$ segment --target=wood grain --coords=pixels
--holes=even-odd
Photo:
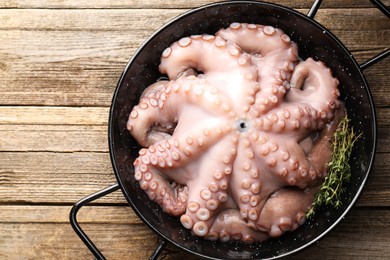
[[[112,95],[120,75],[132,54],[153,32],[167,21],[181,13],[182,10],[173,9],[165,10],[116,10],[83,10],[2,9],[0,13],[0,54],[2,58],[0,62],[0,103],[7,105],[21,104],[25,105],[66,106],[109,106]],[[316,19],[333,32],[351,51],[360,64],[390,45],[390,36],[389,21],[375,9],[325,9],[318,13]],[[373,94],[378,106],[386,106],[390,103],[387,84],[390,80],[389,66],[390,62],[388,59],[376,65],[376,69],[367,72],[368,81],[372,88]],[[56,18],[56,23],[50,22]]]
[[[95,153],[91,152],[87,153],[82,152],[66,153],[41,152],[27,153],[10,152],[1,154],[0,161],[1,168],[0,175],[0,203],[16,203],[20,204],[25,203],[74,203],[80,199],[117,182],[112,172],[112,168],[108,153]],[[109,202],[126,203],[125,199],[119,191],[109,196],[104,197],[101,202],[105,203]]]
[[[43,224],[37,223],[25,223],[21,224],[7,223],[8,224],[0,223],[0,228],[4,234],[0,239],[0,257],[3,259],[18,259],[21,257],[24,259],[90,259],[92,256],[87,248],[76,235],[69,224],[47,223]],[[96,245],[101,248],[103,254],[109,259],[146,259],[151,255],[157,244],[157,238],[153,233],[142,225],[134,225],[130,226],[118,224],[100,224],[93,224],[83,225],[85,230],[93,240]]]
[[[71,258],[86,259],[91,257],[90,253],[71,229],[70,225],[64,222],[63,214],[68,213],[69,207],[49,206],[30,206],[25,210],[21,210],[12,206],[1,206],[0,216],[5,220],[0,223],[0,228],[4,232],[0,239],[0,257],[4,259],[15,259],[21,256],[30,259],[45,258],[67,259]],[[351,211],[343,221],[323,239],[318,243],[299,253],[288,258],[295,259],[317,259],[317,252],[321,252],[321,259],[364,259],[382,259],[390,254],[390,250],[386,241],[390,240],[390,232],[381,232],[387,230],[390,224],[390,212],[385,210],[356,209]],[[156,247],[158,239],[146,226],[135,219],[130,209],[114,209],[110,207],[104,207],[88,206],[79,215],[80,224],[98,247],[109,259],[147,259]],[[163,252],[161,259],[199,259],[181,251],[170,245],[167,251]],[[375,248],[371,247],[367,240],[375,244]],[[26,216],[13,216],[16,212]],[[36,219],[34,223],[30,223],[32,219]],[[36,218],[38,213],[42,218]],[[123,219],[119,223],[117,219]],[[370,229],[365,229],[369,225]]]
[[[60,125],[0,125],[0,151],[21,151],[25,152],[38,151],[61,152],[76,152],[80,151],[95,152],[108,152],[107,130],[107,126],[85,125],[70,125],[66,126]]]
[[[7,8],[55,8],[78,9],[83,9],[90,8],[94,9],[111,8],[117,8],[121,9],[128,8],[144,8],[142,9],[155,8],[164,9],[169,8],[173,8],[177,9],[182,8],[193,8],[202,5],[215,2],[219,2],[221,0],[204,0],[190,1],[180,0],[176,1],[172,0],[158,0],[154,1],[148,0],[147,1],[135,0],[130,1],[120,0],[114,2],[106,0],[100,0],[92,2],[85,0],[78,1],[70,0],[57,0],[53,1],[43,0],[29,1],[5,0],[0,4],[0,8],[6,7]],[[363,0],[346,0],[342,1],[336,0],[327,0],[322,3],[321,8],[337,8],[372,7],[372,5],[369,1]],[[302,0],[304,1],[294,0],[290,1],[286,0],[281,0],[277,1],[268,1],[293,8],[309,8],[314,1],[312,0]],[[390,5],[390,1],[386,0],[382,1],[386,5]]]
[[[37,107],[15,106],[0,106],[1,113],[0,116],[0,124],[5,124],[34,125],[38,124],[41,125],[107,125],[108,119],[108,108],[104,107]]]
[[[0,172],[0,203],[64,203],[73,203],[82,198],[90,194],[116,183],[116,180],[112,170],[108,153],[78,152],[67,153],[37,152],[3,152],[0,158],[0,165],[3,165]],[[390,207],[390,164],[387,153],[378,153],[376,158],[373,169],[358,204],[360,206],[373,206]],[[122,193],[116,192],[99,200],[99,203],[126,203]]]
[[[107,139],[107,123],[112,96],[122,71],[135,51],[153,32],[171,19],[190,9],[216,0],[155,0],[112,1],[106,0],[87,1],[83,0],[2,0],[0,7],[0,259],[89,259],[93,256],[73,231],[68,221],[71,205],[83,197],[116,183],[109,155]],[[289,259],[331,259],[386,259],[390,257],[390,146],[390,57],[364,71],[374,99],[377,114],[378,134],[377,153],[373,168],[362,193],[355,206],[342,222],[319,242]],[[158,238],[137,216],[128,205],[121,191],[117,191],[81,209],[78,216],[81,225],[108,259],[147,259],[158,245]],[[323,2],[315,18],[341,40],[351,52],[359,64],[390,47],[390,21],[367,0],[328,0]],[[280,0],[272,2],[288,6],[306,14],[313,0]],[[159,259],[199,259],[185,253],[170,244]],[[385,5],[390,6],[390,0],[384,0]]]
[[[35,223],[48,223],[69,224],[69,215],[71,208],[70,206],[44,205],[2,205],[0,208],[0,215],[3,223],[28,223],[33,221]],[[81,208],[77,215],[77,219],[80,224],[103,224],[138,225],[143,225],[143,223],[137,215],[133,211],[130,206],[98,206],[95,205],[91,206],[85,206]],[[101,215],[96,213],[101,212]]]

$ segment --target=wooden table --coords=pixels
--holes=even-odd
[[[0,259],[91,259],[92,255],[73,231],[69,223],[68,216],[72,204],[84,197],[116,182],[110,162],[107,138],[107,118],[112,95],[122,71],[133,53],[148,36],[170,19],[193,7],[210,2],[206,0],[188,1],[161,0],[157,1],[145,0],[92,1],[80,0],[38,0],[3,0],[0,4]],[[375,102],[378,121],[378,144],[376,160],[368,182],[357,204],[342,222],[319,243],[293,257],[297,259],[332,259],[371,258],[382,259],[390,257],[390,135],[390,58],[376,64],[365,71]],[[79,214],[80,223],[108,259],[146,259],[155,249],[158,239],[138,218],[127,204],[122,194],[118,191],[81,210]],[[390,47],[390,21],[367,0],[325,0],[316,17],[318,21],[328,28],[345,43],[359,63]],[[274,1],[306,13],[312,1]],[[186,254],[170,246],[161,259],[182,259]]]

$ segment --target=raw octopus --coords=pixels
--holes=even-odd
[[[127,127],[132,135],[143,148],[139,152],[139,156],[134,162],[134,177],[150,199],[159,204],[166,213],[179,217],[183,226],[197,236],[220,241],[238,240],[246,242],[262,241],[296,229],[305,222],[305,213],[312,203],[314,194],[327,173],[327,164],[331,157],[332,136],[345,110],[339,99],[338,81],[324,63],[308,58],[304,61],[299,59],[297,46],[282,30],[269,26],[233,22],[228,28],[222,29],[214,35],[196,35],[185,37],[174,43],[162,53],[159,71],[170,79],[158,81],[145,89],[138,103],[130,113]]]

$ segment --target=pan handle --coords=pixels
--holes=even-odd
[[[390,49],[388,49],[375,56],[363,63],[359,65],[360,69],[363,70],[368,67],[376,63],[381,60],[390,55]],[[313,19],[317,12],[322,2],[322,0],[315,0],[306,16],[310,17],[309,18]],[[380,11],[388,17],[390,18],[390,10],[379,0],[370,0]]]
[[[379,0],[370,0],[370,2],[376,6],[379,10],[389,18],[390,18],[390,10]]]
[[[314,19],[314,17],[316,14],[322,2],[322,0],[315,0],[308,13],[307,14],[308,17],[312,19]]]
[[[359,67],[362,71],[363,70],[372,65],[385,58],[390,55],[390,49],[388,49],[384,51],[383,52],[378,54],[372,58],[359,65]]]
[[[106,259],[104,256],[87,235],[83,230],[78,223],[77,218],[77,214],[80,208],[95,200],[105,196],[116,191],[120,188],[119,184],[117,183],[102,190],[92,194],[86,197],[75,203],[70,212],[70,222],[73,228],[76,233],[88,248],[95,257],[95,259],[102,260]],[[157,260],[160,254],[165,247],[167,242],[163,239],[149,258],[151,260]]]
[[[104,256],[82,229],[78,223],[77,218],[77,214],[80,208],[93,201],[97,199],[107,195],[119,189],[119,184],[115,184],[95,193],[88,196],[75,203],[70,212],[70,222],[73,228],[76,233],[88,248],[93,254],[94,255],[96,259],[102,260],[106,259]]]
[[[162,240],[153,253],[150,257],[149,259],[152,260],[157,260],[158,258],[158,257],[162,251],[165,247],[167,243],[165,240]]]
[[[370,0],[370,2],[376,6],[379,10],[389,18],[390,18],[390,10],[379,0]],[[314,17],[316,14],[322,2],[322,0],[315,0],[309,11],[307,15],[309,18],[314,19]]]
[[[359,65],[360,69],[363,70],[368,67],[376,63],[381,60],[390,55],[390,49],[388,49],[380,53],[363,63]],[[379,0],[370,0],[370,2],[374,4],[381,12],[389,18],[390,18],[390,10]]]

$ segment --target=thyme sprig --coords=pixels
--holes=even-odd
[[[342,205],[341,196],[345,191],[345,183],[349,182],[351,175],[351,169],[349,163],[349,161],[353,146],[356,141],[362,134],[356,135],[353,129],[349,127],[349,120],[346,115],[340,122],[334,135],[334,140],[332,146],[332,157],[328,165],[328,174],[321,185],[319,190],[316,194],[311,208],[307,211],[306,216],[309,219],[313,217],[316,211],[320,206],[324,205],[332,207],[336,209]]]

